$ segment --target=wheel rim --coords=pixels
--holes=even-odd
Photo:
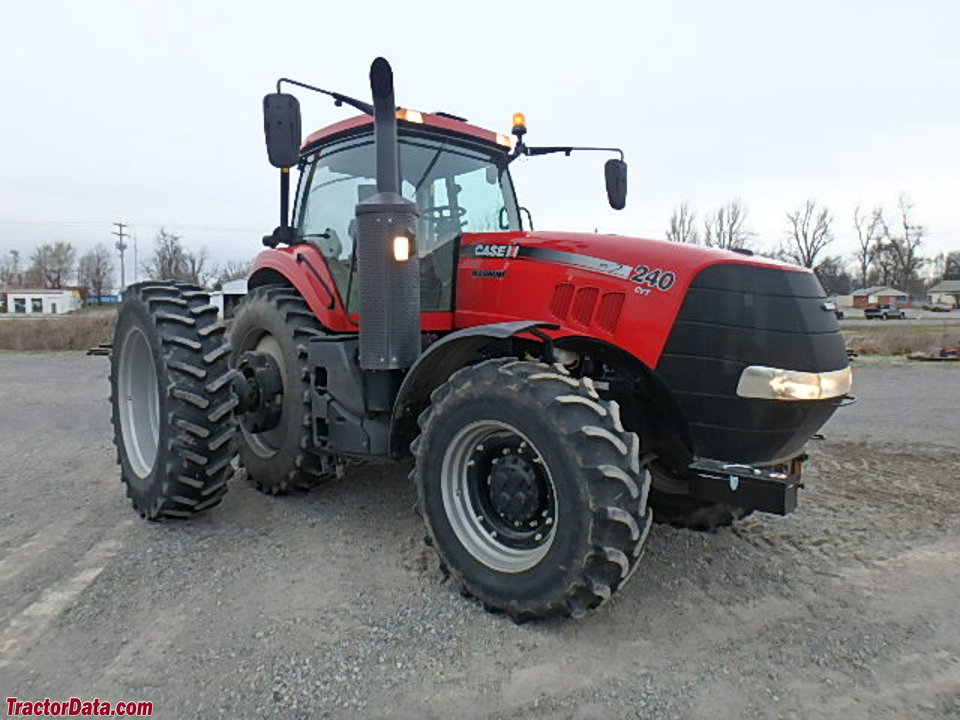
[[[462,546],[477,560],[492,569],[507,573],[523,572],[537,565],[549,551],[557,532],[557,507],[555,487],[548,468],[538,450],[523,433],[507,423],[488,420],[473,423],[460,429],[447,447],[441,466],[441,494],[447,518]]]
[[[243,426],[243,433],[254,452],[261,457],[268,458],[276,455],[283,442],[285,430],[283,414],[276,428],[258,433],[254,433]],[[285,393],[287,381],[287,369],[282,350],[278,341],[272,334],[265,332],[257,338],[255,343],[249,343],[250,347],[241,348],[245,350],[251,350],[268,354],[275,360],[279,369]]]
[[[138,478],[144,479],[152,472],[157,456],[160,420],[158,383],[154,360],[147,338],[139,328],[133,327],[126,335],[120,349],[119,374],[119,413],[122,437],[126,455],[132,470]]]

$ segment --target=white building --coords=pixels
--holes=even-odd
[[[247,278],[224,282],[220,289],[212,292],[210,298],[212,304],[216,305],[221,316],[227,318],[232,317],[234,309],[238,303],[247,293]]]
[[[48,289],[21,288],[8,290],[6,294],[6,307],[8,313],[23,314],[61,314],[81,308],[81,300],[79,290],[74,288]]]

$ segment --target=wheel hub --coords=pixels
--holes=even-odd
[[[493,469],[490,475],[490,497],[493,508],[508,523],[526,525],[536,513],[542,502],[537,476],[530,463],[522,456],[511,454],[494,461]]]
[[[508,573],[521,572],[534,566],[548,553],[556,534],[557,516],[557,500],[552,478],[543,457],[530,440],[513,426],[498,420],[480,420],[464,427],[453,436],[444,454],[441,484],[444,506],[453,530],[471,555],[486,566]]]
[[[276,428],[279,424],[282,414],[283,381],[279,365],[268,352],[249,351],[242,354],[237,367],[239,375],[234,382],[234,388],[239,400],[238,410],[242,412],[241,421],[249,432],[260,433]]]

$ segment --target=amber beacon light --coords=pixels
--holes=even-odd
[[[512,121],[512,133],[520,139],[527,132],[525,114],[518,112],[513,114]]]

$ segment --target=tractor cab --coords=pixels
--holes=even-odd
[[[516,198],[509,174],[509,139],[445,116],[398,110],[400,195],[416,204],[417,213],[415,250],[420,262],[421,304],[422,312],[447,312],[452,311],[457,239],[464,233],[521,230]],[[358,284],[356,274],[357,221],[355,207],[377,193],[375,144],[372,120],[369,116],[331,126],[312,135],[305,144],[299,164],[301,172],[293,219],[297,240],[314,245],[323,255],[343,304],[349,313],[358,312]]]

